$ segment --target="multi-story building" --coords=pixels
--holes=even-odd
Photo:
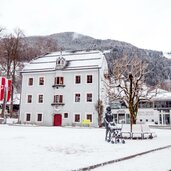
[[[171,125],[171,92],[166,91],[161,89],[159,89],[157,94],[152,99],[148,100],[141,101],[139,105],[139,108],[137,116],[137,123],[145,123],[165,125]],[[116,101],[111,103],[112,111],[114,115],[115,121],[117,123],[128,123],[130,122],[129,111],[128,106],[122,101]]]
[[[52,125],[56,126],[65,125],[81,125],[84,118],[85,119],[89,119],[91,123],[91,126],[98,126],[98,114],[95,108],[98,99],[102,99],[104,107],[107,102],[106,95],[106,90],[104,85],[107,80],[108,67],[107,62],[103,53],[99,51],[80,51],[70,52],[64,51],[66,52],[57,52],[49,54],[36,58],[26,65],[22,71],[22,87],[20,109],[20,119],[21,123],[32,123],[40,125]]]

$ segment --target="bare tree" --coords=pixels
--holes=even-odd
[[[37,38],[33,41],[34,40],[29,40],[32,38],[27,39],[27,45],[25,58],[22,59],[28,61],[38,56],[43,55],[48,53],[53,52],[60,50],[58,47],[58,45],[56,41],[50,38],[43,37],[39,37]]]
[[[1,54],[1,66],[7,78],[12,80],[11,95],[10,116],[11,115],[12,117],[13,107],[13,99],[14,89],[16,82],[16,69],[20,62],[20,60],[22,56],[24,48],[24,42],[23,44],[24,39],[24,35],[22,31],[20,29],[16,29],[14,33],[13,34],[5,35],[2,40],[1,45],[2,45]],[[4,115],[5,106],[6,96],[4,96],[4,102],[3,106],[2,115]]]
[[[98,114],[98,123],[99,127],[103,127],[102,126],[103,112],[104,108],[102,100],[98,99],[97,103],[95,104],[95,108]]]
[[[18,82],[20,82],[20,79],[16,80],[19,76],[15,72],[23,67],[22,61],[28,61],[35,57],[54,51],[58,50],[57,42],[51,39],[49,39],[42,37],[38,38],[36,44],[32,45],[28,40],[20,29],[16,29],[13,33],[5,35],[4,34],[1,40],[0,38],[0,68],[1,66],[0,74],[6,76],[7,78],[12,80],[11,101],[10,110],[10,114],[12,117],[13,109],[13,100],[14,88],[18,88]],[[2,115],[4,115],[5,107],[5,102],[6,100],[4,99],[3,109],[2,111]],[[3,29],[4,28],[0,28],[0,33]]]
[[[149,97],[150,88],[148,88],[144,85],[145,77],[146,73],[147,75],[147,66],[148,66],[147,62],[143,61],[137,57],[129,58],[126,55],[125,57],[118,59],[113,62],[113,67],[112,72],[110,78],[110,85],[108,85],[109,91],[109,98],[112,100],[117,100],[115,99],[123,100],[128,106],[130,114],[130,118],[131,130],[132,132],[132,124],[136,124],[136,120],[140,101],[151,98],[152,97]]]

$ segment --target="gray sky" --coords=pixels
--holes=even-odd
[[[171,0],[0,0],[0,26],[6,27],[9,30],[14,30],[15,28],[19,28],[23,30],[26,36],[35,35],[47,35],[60,32],[71,31],[76,32],[100,39],[111,39],[123,41],[130,43],[138,47],[155,50],[171,51]]]

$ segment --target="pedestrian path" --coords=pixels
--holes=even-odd
[[[169,148],[171,148],[171,145],[166,145],[168,146],[162,146],[164,147],[157,148],[150,150],[139,153],[138,153],[131,155],[121,158],[108,161],[93,165],[82,168],[76,169],[72,171],[88,171],[99,167],[103,167],[103,166],[119,162],[130,159],[134,158],[138,156],[140,156],[153,152]]]

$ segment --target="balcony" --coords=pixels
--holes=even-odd
[[[57,105],[58,106],[62,106],[66,104],[62,102],[54,102],[50,105],[54,106]]]
[[[60,87],[65,87],[65,85],[63,84],[56,84],[52,85],[52,87],[58,89]]]

